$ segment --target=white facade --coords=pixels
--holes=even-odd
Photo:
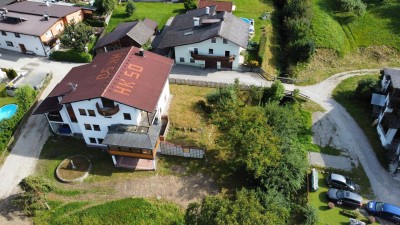
[[[16,33],[4,31],[5,35],[2,34],[4,33],[0,33],[0,46],[1,48],[19,52],[23,52],[20,45],[23,45],[27,51],[31,51],[35,53],[37,55],[46,56],[46,52],[50,50],[48,46],[44,46],[41,41],[39,36],[34,36],[23,34],[19,34],[19,37],[16,37]]]
[[[215,43],[212,43],[212,39],[210,39],[197,43],[179,46],[174,46],[175,52],[175,61],[177,64],[181,64],[195,66],[203,68],[205,67],[205,60],[196,60],[193,62],[191,62],[191,55],[190,51],[194,52],[196,47],[198,50],[198,54],[208,56],[225,56],[227,50],[229,51],[229,55],[234,55],[236,56],[232,64],[232,69],[237,71],[239,64],[240,52],[244,49],[240,47],[240,46],[230,41],[225,39],[225,43],[223,37],[216,37]],[[221,67],[220,63],[217,64],[217,69],[220,69]],[[213,54],[210,54],[210,49],[212,49]]]
[[[105,147],[105,145],[100,144],[108,132],[108,127],[115,124],[138,125],[142,118],[142,110],[122,104],[118,102],[114,102],[114,104],[119,106],[119,112],[111,116],[103,116],[99,114],[96,107],[97,102],[102,109],[103,105],[100,97],[95,99],[87,100],[71,103],[72,108],[78,122],[72,122],[67,111],[66,105],[64,105],[60,112],[63,122],[56,122],[50,121],[50,126],[55,133],[61,124],[68,124],[71,130],[72,134],[77,133],[82,134],[86,144],[101,147]],[[157,112],[156,116],[161,122],[161,115],[166,114],[167,104],[170,96],[168,79],[161,94],[156,108]],[[124,118],[124,113],[130,114],[131,119],[129,120]],[[95,116],[90,116],[89,110],[93,111]],[[87,129],[86,126],[90,126],[90,129]],[[84,114],[80,112],[84,110]]]

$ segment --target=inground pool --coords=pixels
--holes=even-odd
[[[18,107],[16,104],[10,104],[6,105],[0,108],[0,121],[4,119],[8,119],[12,117],[16,112]]]

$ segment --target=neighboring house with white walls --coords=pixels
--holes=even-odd
[[[160,40],[156,41],[158,49],[163,49],[170,48],[174,57],[176,63],[206,68],[213,68],[218,69],[225,68],[234,70],[238,70],[240,54],[247,46],[249,37],[249,24],[229,12],[216,12],[216,6],[202,8],[188,11],[186,14],[177,15],[172,22],[160,36]]]
[[[0,48],[6,49],[19,52],[39,55],[42,56],[48,56],[53,49],[56,50],[59,48],[59,42],[58,37],[63,31],[65,27],[72,21],[79,22],[83,20],[83,16],[81,8],[79,7],[68,6],[39,2],[24,1],[8,5],[0,10]]]
[[[395,69],[386,68],[381,71],[382,76],[381,85],[382,89],[381,90],[382,94],[373,94],[371,103],[374,105],[380,106],[380,112],[377,121],[377,131],[381,141],[383,147],[388,150],[388,155],[389,159],[393,161],[398,159],[400,152],[400,132],[397,131],[400,129],[400,69]]]
[[[53,132],[62,135],[81,135],[88,146],[107,148],[116,166],[129,167],[138,159],[151,164],[151,169],[155,169],[155,158],[159,145],[159,135],[161,128],[161,116],[166,113],[167,103],[170,97],[168,77],[174,60],[133,47],[100,54],[89,64],[76,67],[71,70],[34,112],[34,114],[44,114]]]

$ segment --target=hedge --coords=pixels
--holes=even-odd
[[[104,21],[100,20],[90,19],[86,19],[85,22],[88,25],[94,27],[105,27],[106,25],[106,23]]]
[[[88,63],[92,61],[92,57],[89,53],[85,53],[85,52],[80,53],[70,50],[68,51],[57,51],[53,52],[50,56],[50,59],[57,61],[63,61],[81,63]]]

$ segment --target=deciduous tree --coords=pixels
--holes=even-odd
[[[91,41],[91,37],[94,33],[94,31],[92,27],[88,26],[81,22],[79,23],[75,23],[74,21],[67,26],[66,26],[63,34],[61,37],[61,43],[77,52],[84,52],[85,50],[86,45]]]

